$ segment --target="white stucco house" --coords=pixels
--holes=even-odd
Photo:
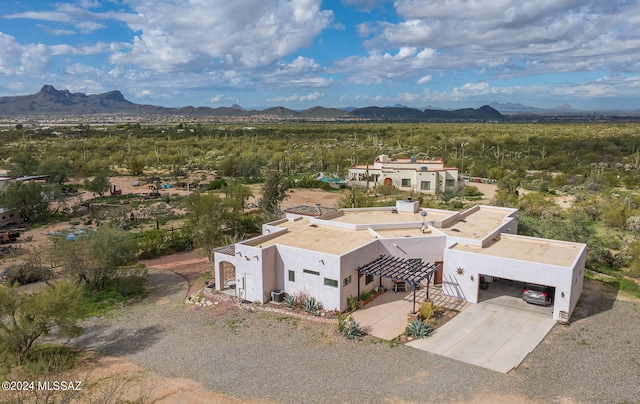
[[[444,294],[476,304],[481,293],[481,281],[491,281],[494,277],[555,287],[555,298],[553,302],[553,319],[568,322],[583,288],[586,245],[562,241],[517,236],[517,209],[483,206],[476,206],[462,212],[420,208],[416,200],[397,201],[395,207],[334,210],[317,206],[303,206],[287,210],[287,218],[263,225],[261,236],[217,249],[214,254],[216,287],[220,291],[231,286],[235,288],[234,293],[246,300],[264,303],[272,299],[272,291],[283,291],[288,294],[304,292],[320,301],[326,309],[347,310],[347,298],[380,286],[391,289],[395,280],[403,280],[411,287],[433,283],[440,285]]]
[[[458,169],[454,167],[445,167],[442,159],[432,160],[419,159],[415,157],[393,159],[386,155],[379,155],[372,164],[366,164],[352,165],[349,169],[348,180],[353,185],[374,187],[378,185],[389,185],[401,190],[428,193],[432,194],[450,189],[457,189]]]

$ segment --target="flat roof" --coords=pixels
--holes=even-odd
[[[483,248],[462,243],[457,244],[451,248],[457,250],[514,259],[541,263],[566,267],[572,266],[582,249],[583,245],[561,241],[516,236],[502,235],[498,240]]]
[[[482,239],[505,223],[505,218],[511,213],[503,209],[494,208],[486,206],[479,206],[481,207],[465,217],[461,217],[458,221],[446,227],[439,229],[451,236],[478,240]]]
[[[419,213],[402,212],[392,213],[392,210],[373,210],[359,210],[355,211],[345,210],[343,215],[330,219],[332,221],[353,224],[376,224],[399,223],[407,223],[411,222],[422,223],[423,217]],[[432,210],[426,209],[427,214],[426,222],[438,221],[443,220],[456,212],[451,212]]]
[[[262,248],[274,245],[282,245],[300,248],[308,250],[332,254],[340,255],[352,250],[376,239],[368,230],[363,230],[357,231],[328,226],[313,224],[307,218],[298,220],[283,222],[277,226],[286,228],[287,232],[258,244]]]
[[[393,229],[389,229],[373,230],[377,233],[383,238],[391,238],[414,237],[426,237],[441,236],[441,234],[435,233],[431,229],[427,229],[425,233],[422,233],[420,225],[416,227],[408,228]]]

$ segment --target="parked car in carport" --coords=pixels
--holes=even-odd
[[[0,273],[0,283],[9,284],[16,282],[19,284],[24,284],[34,282],[49,280],[53,276],[53,272],[51,268],[42,266],[37,266],[26,264],[21,264],[7,268]]]
[[[522,297],[524,301],[528,303],[548,306],[553,304],[554,292],[554,288],[552,287],[534,284],[526,284],[523,289]]]

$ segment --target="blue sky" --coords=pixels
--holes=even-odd
[[[435,107],[448,108],[477,107],[493,102],[511,102],[545,108],[567,103],[576,108],[588,110],[640,109],[640,10],[639,0],[395,0],[76,0],[3,0],[0,10],[0,96],[32,94],[48,83],[59,89],[92,94],[119,89],[130,101],[171,107],[198,106],[288,107],[300,110],[317,105],[339,107],[404,104],[415,108]]]

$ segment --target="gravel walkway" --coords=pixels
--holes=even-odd
[[[244,399],[253,399],[261,402],[314,403],[337,402],[344,403],[415,402],[556,402],[569,403],[640,402],[640,303],[614,300],[609,295],[590,297],[587,307],[580,307],[578,319],[568,326],[557,325],[542,344],[516,370],[505,375],[404,346],[393,346],[370,337],[359,342],[349,341],[338,335],[334,327],[266,312],[249,313],[235,308],[220,316],[211,315],[206,308],[198,311],[184,304],[186,280],[170,271],[151,270],[151,293],[147,299],[107,317],[87,321],[84,336],[74,342],[78,346],[125,358],[164,376],[188,378],[202,383],[213,391]]]

